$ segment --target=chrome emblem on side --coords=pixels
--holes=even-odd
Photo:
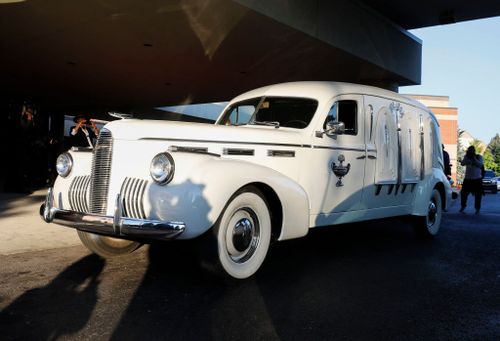
[[[331,167],[334,173],[338,178],[336,185],[338,187],[345,186],[342,182],[342,178],[349,173],[351,166],[349,162],[346,166],[342,165],[345,160],[345,158],[343,154],[338,155],[338,160],[340,164],[338,165],[337,166],[335,162],[332,162]]]

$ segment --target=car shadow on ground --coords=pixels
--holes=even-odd
[[[24,293],[8,306],[0,312],[0,330],[4,331],[2,335],[2,340],[28,340],[55,340],[64,335],[71,334],[81,329],[86,325],[97,302],[97,290],[99,283],[99,277],[105,265],[105,261],[97,256],[89,255],[79,260],[68,267],[49,283],[45,286],[29,290]]]
[[[407,222],[399,220],[338,226],[334,228],[313,231],[305,238],[275,244],[271,249],[265,262],[257,274],[251,278],[240,281],[224,281],[201,270],[192,254],[173,245],[152,245],[149,250],[149,266],[142,281],[112,336],[113,340],[145,338],[150,339],[294,339],[327,338],[343,335],[334,333],[338,328],[330,323],[336,320],[346,333],[355,330],[353,314],[358,308],[360,312],[367,311],[359,305],[368,304],[366,308],[374,310],[377,317],[372,323],[383,323],[385,316],[382,312],[387,309],[393,314],[400,301],[386,302],[380,295],[401,291],[404,282],[416,274],[428,272],[427,264],[419,264],[415,257],[421,260],[432,256],[434,249],[439,248],[439,239],[433,243],[418,241]],[[408,262],[403,261],[410,254]]]
[[[123,340],[128,339],[154,340],[161,339],[203,340],[312,339],[490,339],[500,328],[495,319],[498,315],[498,275],[495,257],[500,234],[486,229],[451,227],[460,214],[448,213],[443,216],[443,231],[432,242],[416,239],[408,220],[392,219],[314,229],[304,238],[276,243],[272,246],[263,265],[254,277],[240,281],[225,281],[201,269],[189,243],[178,241],[154,244],[118,261],[105,262],[96,256],[86,256],[69,266],[48,284],[24,293],[0,313],[0,333],[3,339],[54,339],[65,337]],[[103,297],[98,298],[97,289],[102,290]],[[474,217],[479,222],[487,216]]]

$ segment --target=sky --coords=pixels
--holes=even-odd
[[[500,17],[485,19],[420,29],[409,31],[423,41],[422,70],[422,78],[421,85],[401,87],[399,93],[450,96],[450,106],[458,108],[459,127],[466,130],[474,136],[487,144],[496,133],[500,133]]]

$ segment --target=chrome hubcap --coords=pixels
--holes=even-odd
[[[429,203],[428,212],[428,226],[431,227],[435,224],[436,220],[437,211],[437,207],[434,201],[432,201]]]
[[[237,222],[234,228],[233,233],[233,243],[236,250],[242,252],[249,247],[252,240],[252,235],[253,225],[251,221],[247,218],[243,218]]]
[[[241,208],[234,213],[229,222],[226,234],[226,245],[228,254],[234,262],[239,263],[245,262],[252,257],[258,247],[260,239],[260,227],[258,217],[252,209],[248,208]]]

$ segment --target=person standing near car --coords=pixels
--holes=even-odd
[[[450,158],[449,154],[445,149],[445,147],[443,143],[442,145],[443,158],[444,166],[444,172],[448,179],[451,179],[451,169]]]
[[[484,166],[483,158],[480,155],[476,154],[474,146],[469,146],[463,159],[460,164],[466,167],[465,175],[461,191],[461,205],[460,212],[463,213],[467,203],[467,198],[470,193],[474,194],[475,200],[475,213],[479,215],[483,191],[482,188],[482,170]]]
[[[70,128],[70,143],[72,147],[89,147],[93,148],[94,141],[99,134],[99,131],[94,121],[85,115],[78,115],[74,117],[74,121],[77,125]]]

